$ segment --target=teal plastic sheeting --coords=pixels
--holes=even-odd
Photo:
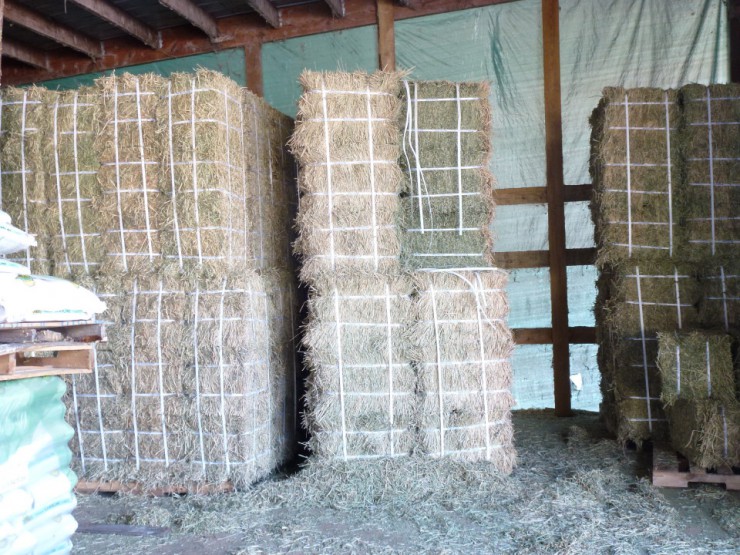
[[[378,65],[377,26],[368,26],[352,29],[296,38],[264,44],[262,50],[263,83],[264,97],[273,107],[294,118],[296,113],[296,104],[302,91],[297,80],[304,69],[334,71],[344,71],[363,70],[369,72],[376,70]]]
[[[176,72],[192,72],[199,68],[209,69],[220,72],[233,80],[241,86],[246,86],[246,75],[245,54],[243,48],[235,48],[217,52],[201,54],[126,67],[114,70],[119,73],[127,72],[133,74],[154,73],[166,76]],[[100,72],[42,82],[36,84],[52,89],[67,90],[90,84],[99,77],[110,74],[112,71]]]

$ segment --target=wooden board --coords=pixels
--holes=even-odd
[[[58,337],[57,341],[66,340],[87,343],[106,340],[105,324],[101,322],[81,321],[67,321],[63,322],[28,322],[9,324],[0,324],[0,344],[7,343],[26,343],[42,341],[48,341],[50,337]]]
[[[233,485],[229,482],[225,482],[221,484],[197,484],[175,485],[157,488],[146,489],[140,484],[134,482],[126,483],[118,481],[112,481],[108,482],[100,481],[92,481],[80,480],[77,484],[75,488],[76,493],[83,494],[108,493],[127,493],[141,495],[148,495],[154,497],[160,497],[170,495],[181,495],[185,494],[208,495],[222,493],[227,493],[235,491]]]
[[[5,381],[35,377],[59,375],[91,373],[93,368],[93,358],[92,343],[66,342],[54,342],[50,343],[28,343],[0,344],[0,381]]]
[[[740,491],[740,475],[729,468],[719,469],[713,473],[708,472],[704,469],[692,467],[684,457],[668,448],[656,446],[653,450],[653,473],[652,482],[655,487],[686,488],[691,483],[705,483],[724,484],[727,490]]]

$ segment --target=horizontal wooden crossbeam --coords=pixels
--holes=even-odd
[[[512,330],[515,343],[520,345],[529,344],[552,344],[552,328],[518,328]],[[596,344],[596,333],[594,327],[570,327],[568,330],[569,344]]]
[[[542,250],[538,251],[520,251],[498,252],[494,253],[495,264],[501,268],[512,269],[532,268],[549,267],[549,251]],[[596,255],[596,248],[582,248],[580,249],[566,249],[566,265],[570,266],[585,265],[590,265],[595,263]]]
[[[123,31],[132,36],[151,48],[158,48],[162,45],[158,32],[154,29],[146,25],[123,10],[106,0],[68,0]]]
[[[547,204],[546,187],[518,187],[514,188],[497,189],[495,193],[496,204],[500,206],[527,204]],[[569,202],[590,201],[593,193],[593,186],[589,184],[571,185],[565,187],[565,201]]]
[[[13,59],[43,70],[48,71],[50,67],[49,62],[48,55],[44,52],[7,38],[2,41],[2,55],[6,56]]]

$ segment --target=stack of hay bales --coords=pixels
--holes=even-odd
[[[604,400],[601,408],[608,424],[622,441],[668,440],[668,428],[676,446],[681,411],[666,411],[665,376],[658,372],[658,352],[667,336],[696,329],[721,330],[737,337],[737,320],[738,230],[740,198],[740,161],[737,156],[740,91],[734,85],[705,87],[692,84],[678,91],[608,88],[592,119],[592,174],[595,190],[592,207],[598,248],[599,292],[595,309]]]
[[[300,165],[299,182],[302,194],[298,219],[299,237],[295,247],[303,262],[300,278],[310,286],[309,319],[304,340],[309,368],[306,420],[312,450],[319,458],[344,460],[411,455],[445,456],[468,460],[490,460],[503,474],[512,471],[515,457],[510,419],[511,335],[506,325],[505,274],[491,266],[489,225],[492,212],[491,176],[485,167],[489,154],[490,115],[487,106],[487,87],[477,84],[401,83],[399,74],[305,73],[301,78],[304,89],[292,146]],[[421,230],[421,218],[439,223]],[[404,104],[410,107],[405,118],[400,113]],[[426,172],[433,173],[418,190]]]
[[[104,77],[91,87],[62,93],[40,91],[40,110],[49,115],[26,167],[38,167],[39,197],[47,202],[40,244],[47,245],[54,272],[94,288],[108,304],[109,342],[97,348],[95,374],[70,379],[70,419],[78,435],[73,443],[75,469],[86,480],[137,482],[144,487],[191,487],[228,482],[237,487],[248,485],[294,455],[296,405],[295,322],[298,298],[289,249],[291,209],[295,202],[292,159],[285,152],[291,122],[226,78],[213,72],[199,71],[194,74],[176,74],[167,79],[153,75]],[[22,182],[6,181],[3,188],[13,207],[23,207]],[[20,116],[6,112],[4,146],[12,145]],[[260,203],[276,214],[262,222],[254,222],[248,204]],[[266,227],[259,248],[273,254],[258,263],[256,226]],[[247,105],[257,115],[246,121]]]

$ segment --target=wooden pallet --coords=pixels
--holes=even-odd
[[[685,457],[667,448],[654,447],[653,452],[653,469],[652,484],[658,487],[685,488],[691,483],[705,483],[724,484],[727,490],[740,490],[740,474],[736,473],[730,468],[721,468],[714,472],[708,472],[704,469],[692,467]]]
[[[50,341],[74,341],[86,343],[106,340],[105,324],[101,322],[73,320],[75,321],[4,323],[0,324],[0,344],[17,343],[26,343]]]
[[[233,485],[229,482],[225,482],[221,484],[201,484],[195,483],[184,485],[177,485],[146,489],[141,484],[135,483],[127,483],[116,481],[92,481],[80,480],[75,487],[75,491],[80,494],[111,493],[123,493],[161,497],[169,495],[181,495],[185,494],[208,495],[223,493],[227,493],[235,491]]]

